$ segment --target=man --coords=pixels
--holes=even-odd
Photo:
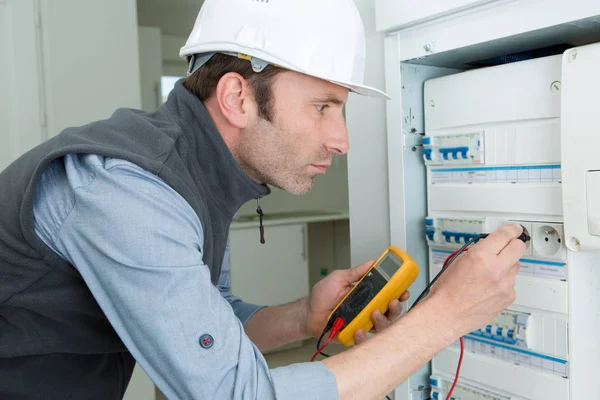
[[[310,190],[314,177],[325,172],[334,155],[348,152],[348,140],[342,112],[349,91],[383,97],[380,91],[361,85],[364,66],[364,31],[352,0],[304,1],[206,0],[181,56],[190,58],[190,77],[177,85],[164,106],[151,115],[133,110],[118,110],[110,119],[67,130],[21,157],[0,174],[0,393],[1,399],[121,399],[136,359],[168,398],[197,399],[345,398],[373,399],[382,397],[458,337],[489,322],[514,299],[514,281],[525,245],[517,239],[522,229],[517,226],[504,227],[476,245],[440,279],[428,297],[404,317],[393,323],[400,311],[397,301],[392,302],[389,318],[373,315],[378,333],[367,341],[364,331],[357,334],[359,345],[326,360],[269,370],[259,350],[320,334],[332,309],[370,264],[332,273],[313,288],[310,296],[292,304],[265,308],[243,303],[229,292],[227,268],[222,268],[230,220],[242,203],[269,194],[267,183],[298,194]]]

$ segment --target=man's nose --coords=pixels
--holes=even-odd
[[[345,122],[342,115],[341,121],[336,123],[332,128],[325,144],[325,147],[330,151],[335,154],[343,155],[347,153],[349,149],[349,145],[348,132]]]

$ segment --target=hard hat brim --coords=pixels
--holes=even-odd
[[[335,81],[330,81],[330,82],[346,88],[353,92],[357,93],[357,94],[369,97],[379,98],[387,100],[391,100],[391,97],[387,94],[379,89],[364,85],[355,84]]]
[[[267,63],[272,64],[285,69],[301,73],[339,85],[346,88],[355,93],[365,96],[389,100],[392,98],[381,90],[365,85],[347,82],[331,80],[326,77],[311,73],[288,63],[264,51],[255,49],[248,51],[248,49],[232,43],[219,43],[219,44],[187,46],[182,47],[180,51],[180,57],[184,58],[190,55],[202,56],[217,52],[232,55],[237,53],[246,55],[251,52],[253,56]],[[188,70],[188,74],[192,71]]]

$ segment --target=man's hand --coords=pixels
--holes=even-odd
[[[515,300],[516,296],[514,287],[515,279],[519,269],[519,260],[527,246],[518,238],[522,231],[522,226],[514,224],[500,228],[471,247],[469,251],[459,256],[432,288],[429,298],[436,299],[440,317],[447,322],[450,328],[456,329],[463,335],[476,329],[490,322]]]
[[[327,319],[333,310],[341,300],[351,289],[354,283],[358,281],[367,271],[375,261],[372,260],[353,268],[346,270],[336,270],[320,281],[314,286],[307,300],[307,307],[306,330],[307,335],[314,337],[319,337],[326,325]],[[400,302],[408,299],[409,293],[405,292],[399,300],[395,299],[390,302],[388,311],[384,317],[379,311],[375,311],[372,315],[374,326],[373,331],[379,332],[386,328],[392,323],[399,318],[402,313],[402,306]],[[359,329],[355,334],[355,340],[358,345],[367,339],[366,333]]]
[[[495,231],[472,247],[455,261],[433,286],[429,295],[412,310],[387,329],[361,345],[325,359],[321,362],[335,375],[339,398],[380,398],[409,377],[433,357],[460,337],[490,322],[515,299],[514,283],[519,267],[518,261],[527,246],[518,238],[523,229],[516,224]]]

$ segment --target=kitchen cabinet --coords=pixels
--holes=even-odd
[[[232,293],[247,302],[260,305],[276,305],[292,302],[308,295],[309,291],[309,278],[307,236],[306,223],[294,223],[278,225],[265,225],[265,232],[266,243],[260,244],[258,222],[252,226],[232,227],[230,231],[230,261],[231,269],[230,276]]]

